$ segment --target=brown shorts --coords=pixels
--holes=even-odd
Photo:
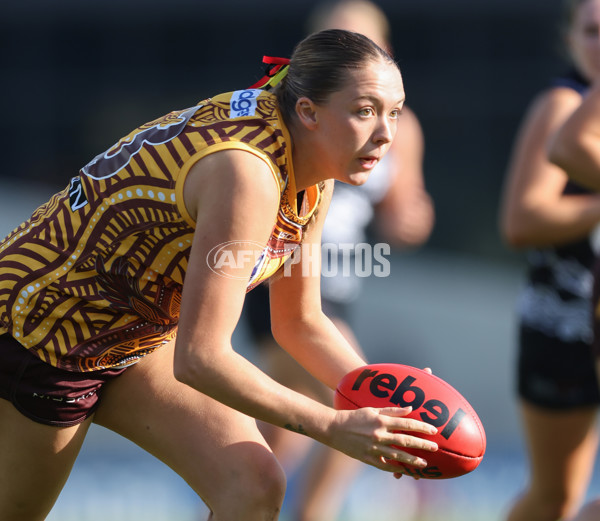
[[[80,423],[90,416],[98,406],[103,385],[123,372],[126,368],[112,369],[81,373],[62,370],[42,361],[27,350],[9,334],[0,335],[0,397],[9,401],[23,414],[36,422],[56,426],[70,426]]]

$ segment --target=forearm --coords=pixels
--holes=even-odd
[[[503,231],[508,242],[514,247],[540,247],[560,245],[582,239],[589,235],[594,228],[600,221],[600,194],[564,196],[559,199],[528,207],[522,207],[506,216]]]
[[[553,137],[548,148],[548,156],[551,161],[565,170],[571,179],[596,191],[600,191],[600,85],[595,85],[580,105],[567,120]]]
[[[365,360],[350,344],[344,336],[328,317],[320,311],[287,324],[282,322],[274,323],[273,331],[276,341],[312,375],[327,386],[334,389],[341,378],[355,368],[366,364]]]
[[[199,356],[178,354],[176,348],[175,367],[175,375],[180,381],[222,403],[247,415],[283,428],[304,434],[326,444],[329,442],[329,431],[335,417],[334,410],[288,388],[276,382],[248,360],[229,347],[221,350],[211,350],[211,356],[204,358]]]

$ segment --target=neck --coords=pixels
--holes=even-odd
[[[290,127],[290,135],[292,139],[292,158],[294,175],[297,193],[326,179],[323,175],[322,165],[319,160],[318,144],[311,141],[310,136],[305,133],[296,131]]]

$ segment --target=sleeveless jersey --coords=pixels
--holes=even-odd
[[[518,303],[518,314],[521,324],[550,337],[556,338],[564,342],[581,342],[590,343],[592,339],[591,310],[591,299],[593,283],[592,269],[595,257],[590,237],[555,247],[531,249],[527,255],[528,272],[526,282],[520,293]],[[584,96],[587,89],[587,83],[577,72],[573,71],[552,81],[552,87],[570,88]],[[587,190],[569,179],[564,190],[565,194],[574,195],[591,193]]]
[[[186,176],[193,164],[206,155],[226,149],[240,149],[256,155],[268,164],[278,184],[280,192],[280,209],[270,238],[255,266],[248,284],[248,290],[265,280],[279,269],[301,241],[304,230],[319,203],[321,190],[315,185],[304,192],[304,213],[297,211],[289,136],[277,108],[275,96],[267,91],[250,89],[220,95],[187,109],[173,112],[139,127],[84,167],[65,190],[55,195],[0,243],[0,334],[9,333],[31,352],[44,361],[65,370],[82,372],[130,365],[175,336],[184,281],[195,225],[184,205],[183,188]]]

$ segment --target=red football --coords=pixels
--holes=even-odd
[[[340,381],[335,392],[334,405],[337,409],[355,409],[363,407],[403,407],[412,406],[413,410],[407,417],[417,419],[435,426],[438,430],[438,434],[430,435],[410,432],[411,435],[429,439],[437,443],[439,448],[436,452],[431,452],[414,449],[402,449],[426,460],[429,466],[422,469],[399,463],[404,468],[403,472],[412,476],[429,479],[441,479],[457,477],[473,471],[482,460],[486,447],[486,438],[484,429],[478,416],[467,400],[455,389],[442,379],[423,370],[401,364],[385,363],[367,365],[351,372]]]

